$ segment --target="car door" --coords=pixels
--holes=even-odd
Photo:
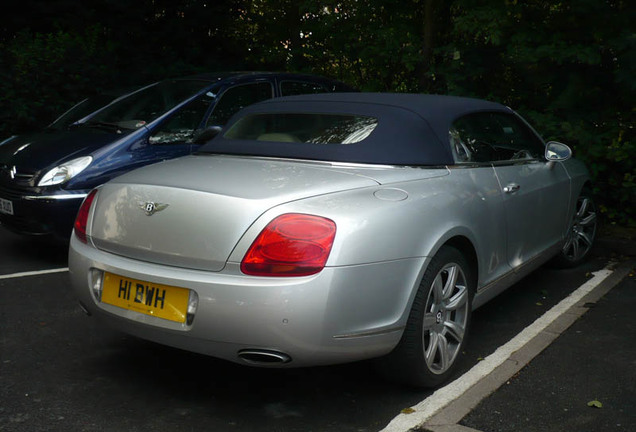
[[[215,95],[208,91],[199,96],[180,109],[155,129],[153,131],[149,138],[149,147],[144,150],[153,155],[158,159],[165,159],[188,154],[193,151],[193,147],[192,140],[196,131],[199,130],[205,119],[211,105],[215,99]]]
[[[506,254],[510,266],[515,268],[554,246],[562,239],[566,225],[570,190],[569,176],[562,164],[547,162],[544,157],[544,144],[534,131],[519,117],[511,113],[499,112],[488,112],[469,115],[456,122],[456,128],[469,135],[464,150],[466,157],[477,162],[491,162],[501,189],[505,211],[506,231]]]

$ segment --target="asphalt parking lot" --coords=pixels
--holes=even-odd
[[[148,343],[114,332],[82,314],[67,286],[65,248],[41,242],[28,241],[0,230],[1,255],[0,276],[0,430],[15,431],[59,430],[82,431],[188,431],[192,430],[239,431],[388,431],[395,418],[413,415],[412,409],[435,395],[432,391],[412,390],[381,381],[371,362],[320,368],[289,370],[253,369]],[[634,406],[633,343],[633,321],[626,321],[635,285],[628,269],[615,265],[627,272],[619,285],[584,308],[588,311],[524,368],[507,378],[491,396],[474,401],[460,418],[418,425],[411,427],[451,431],[564,430],[548,428],[557,418],[579,430],[636,430],[631,411],[624,408]],[[456,377],[461,378],[568,296],[611,261],[626,263],[629,257],[615,252],[612,244],[600,245],[591,261],[581,268],[570,270],[541,269],[475,313],[473,334]],[[592,396],[571,385],[575,383],[600,385]],[[604,408],[581,407],[575,394],[582,400],[600,400]],[[619,389],[611,376],[620,366],[623,387]],[[596,360],[611,360],[612,368],[595,365]],[[447,415],[454,404],[447,405],[438,414]],[[619,418],[622,429],[610,423]],[[43,270],[56,270],[52,273],[39,273]],[[612,391],[601,392],[603,385]]]
[[[634,311],[636,307],[636,277],[632,266],[623,280],[598,299],[588,298],[583,301],[580,307],[588,309],[576,322],[523,369],[489,397],[484,400],[467,416],[459,424],[481,431],[513,432],[522,430],[526,432],[579,430],[592,431],[620,431],[627,432],[636,430],[636,415],[634,408],[636,401],[636,322]]]

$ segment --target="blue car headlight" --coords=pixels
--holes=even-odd
[[[64,163],[50,170],[42,177],[38,183],[38,186],[49,186],[61,184],[71,179],[89,166],[93,159],[91,156],[84,156]]]

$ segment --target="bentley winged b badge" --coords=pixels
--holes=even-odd
[[[145,212],[147,216],[151,216],[155,213],[163,210],[169,206],[169,204],[150,202],[151,201],[147,202],[139,202],[139,207]]]

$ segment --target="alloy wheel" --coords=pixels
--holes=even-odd
[[[565,258],[570,261],[575,262],[582,260],[588,253],[593,246],[597,225],[597,219],[596,208],[592,199],[589,196],[583,195],[577,200],[577,208],[562,251]]]
[[[461,347],[466,331],[469,314],[469,294],[465,274],[459,264],[449,263],[440,270],[433,281],[427,299],[423,322],[422,340],[424,352],[424,357],[428,369],[435,374],[441,374],[445,372],[453,365]]]

